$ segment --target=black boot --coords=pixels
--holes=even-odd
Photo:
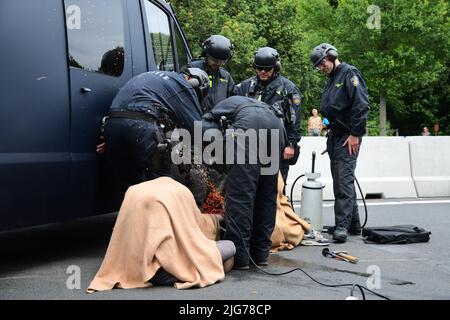
[[[359,222],[355,223],[352,223],[348,231],[349,235],[356,236],[361,235],[362,228]]]
[[[347,229],[343,227],[341,227],[337,226],[333,233],[333,240],[338,243],[345,243],[347,239]]]

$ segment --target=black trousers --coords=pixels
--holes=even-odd
[[[236,265],[249,265],[249,259],[245,249],[248,248],[252,257],[256,262],[261,262],[267,260],[271,246],[271,236],[275,225],[276,211],[277,183],[277,175],[260,175],[261,168],[259,164],[237,164],[229,167],[225,200],[225,214],[226,228],[225,239],[233,241],[236,247],[235,262]]]
[[[283,193],[285,196],[285,192],[287,181],[289,169],[289,160],[286,160],[282,159],[280,165],[280,172],[282,176],[284,183]]]
[[[155,157],[159,156],[157,149],[158,141],[156,134],[161,129],[157,124],[139,120],[119,118],[112,118],[106,123],[105,130],[106,154],[116,184],[117,196],[123,197],[129,186],[143,182],[163,176],[171,175],[169,169],[161,165],[155,166],[155,163],[160,164]]]
[[[342,146],[349,135],[334,135],[330,133],[327,140],[327,149],[330,160],[331,170],[333,181],[333,188],[335,199],[334,205],[335,219],[335,223],[336,227],[343,227],[348,230],[351,225],[354,226],[360,224],[359,214],[356,200],[355,179],[355,172],[358,153],[355,155],[350,155],[348,151],[348,146]],[[360,146],[361,144],[361,137],[360,139]]]

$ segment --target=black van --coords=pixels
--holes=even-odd
[[[30,226],[114,211],[118,209],[119,202],[110,196],[110,178],[103,158],[96,154],[96,146],[99,142],[99,132],[102,116],[107,113],[111,101],[121,86],[133,76],[151,70],[178,70],[193,56],[169,4],[163,1],[149,0],[1,0],[0,6],[0,230]]]

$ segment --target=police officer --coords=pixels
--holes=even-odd
[[[259,265],[267,265],[267,260],[271,246],[271,236],[275,223],[276,212],[277,180],[280,157],[286,141],[285,130],[281,119],[277,117],[267,104],[246,97],[234,96],[219,102],[210,113],[205,114],[202,124],[204,130],[211,128],[219,128],[219,122],[223,131],[225,125],[229,130],[225,131],[227,162],[227,180],[225,198],[225,216],[226,228],[225,239],[233,241],[236,247],[234,269],[249,270],[249,259],[246,249],[248,247],[252,259]],[[269,149],[271,154],[271,164],[266,163],[259,158],[254,162],[249,161],[251,153],[259,153],[255,148],[266,148],[273,145],[275,149]],[[254,130],[254,136],[258,141],[241,140],[243,133],[249,129]],[[245,163],[239,162],[239,152],[245,152]],[[267,134],[261,134],[261,129],[266,129]],[[243,129],[240,133],[238,129]]]
[[[198,99],[205,95],[208,89],[208,79],[206,73],[200,69],[190,68],[186,70],[187,76],[173,72],[154,71],[141,74],[129,80],[121,89],[115,97],[111,105],[109,113],[109,119],[106,123],[104,131],[107,158],[111,166],[118,188],[119,196],[123,196],[129,186],[162,176],[170,175],[168,158],[166,134],[176,127],[183,127],[193,133],[194,121],[201,121],[203,115]]]
[[[264,47],[256,51],[252,65],[256,72],[256,76],[250,78],[237,85],[237,94],[257,99],[271,105],[278,104],[282,107],[284,114],[283,120],[288,137],[288,143],[283,152],[283,158],[280,169],[284,182],[286,183],[290,164],[295,164],[299,151],[298,143],[301,138],[300,124],[301,120],[301,95],[299,90],[290,80],[280,75],[281,66],[279,53],[274,48]]]
[[[356,200],[356,193],[354,184],[356,163],[363,134],[365,133],[369,104],[368,94],[364,78],[357,68],[344,62],[339,61],[337,48],[327,43],[323,43],[314,48],[311,55],[311,61],[316,68],[329,76],[321,100],[320,111],[322,115],[328,119],[330,128],[327,141],[327,150],[330,158],[335,200],[334,208],[335,212],[335,227],[332,239],[337,242],[346,242],[347,234],[356,235],[361,234],[361,228]]]
[[[232,55],[233,45],[229,39],[220,35],[213,35],[205,40],[202,45],[202,59],[193,60],[188,66],[199,68],[207,72],[210,82],[210,89],[208,95],[201,104],[206,113],[211,110],[217,103],[230,96],[234,95],[235,84],[229,72],[224,69],[223,67]]]

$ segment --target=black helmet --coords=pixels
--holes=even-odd
[[[197,68],[187,68],[182,72],[187,75],[192,79],[187,80],[192,86],[195,90],[197,94],[200,101],[201,101],[208,95],[209,89],[209,78],[207,74],[204,70]]]
[[[202,57],[210,56],[213,58],[220,60],[229,60],[231,57],[233,48],[234,48],[230,40],[224,36],[218,35],[212,35],[202,43]]]
[[[275,67],[276,71],[279,71],[281,67],[279,53],[274,48],[268,47],[264,47],[259,49],[255,52],[253,63],[253,67],[258,68],[258,67],[267,68]]]
[[[330,44],[326,43],[322,43],[314,48],[311,54],[311,61],[314,67],[316,67],[327,57],[328,57],[334,60],[338,57],[338,53],[336,48]]]

